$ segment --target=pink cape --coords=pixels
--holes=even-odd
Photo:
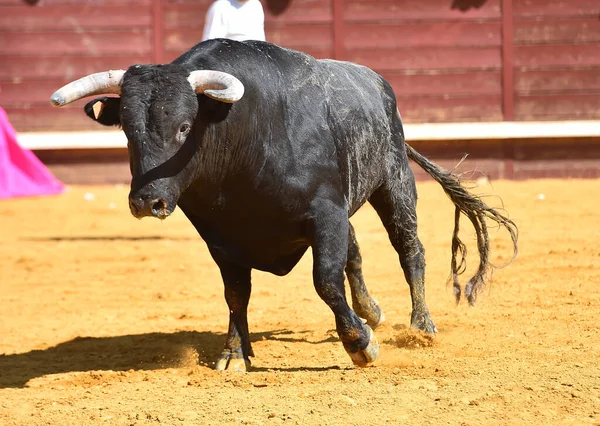
[[[61,193],[64,188],[62,183],[56,179],[40,160],[29,150],[21,148],[18,144],[15,130],[10,123],[4,110],[0,106],[0,199],[21,196],[32,196],[49,195]]]

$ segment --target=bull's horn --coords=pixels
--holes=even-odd
[[[100,94],[121,94],[121,88],[120,86],[125,70],[111,70],[92,74],[74,81],[64,86],[58,90],[51,96],[50,101],[54,106],[63,106],[84,97]]]
[[[190,73],[188,80],[196,93],[202,93],[213,99],[227,103],[234,103],[241,99],[244,93],[244,87],[241,81],[232,75],[224,72],[209,70],[198,70]]]

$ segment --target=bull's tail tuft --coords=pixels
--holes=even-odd
[[[444,170],[417,152],[406,143],[407,156],[414,161],[439,183],[456,207],[455,212],[455,225],[452,240],[452,254],[451,269],[454,293],[458,304],[461,297],[461,288],[457,277],[466,270],[466,245],[458,238],[460,213],[468,217],[475,229],[480,260],[478,269],[472,278],[467,283],[465,287],[465,295],[470,305],[474,305],[478,294],[485,285],[487,279],[494,267],[489,260],[489,239],[486,219],[491,219],[507,230],[513,243],[513,255],[509,263],[516,257],[517,253],[518,228],[514,222],[497,211],[487,206],[479,196],[472,194],[461,184],[459,176],[449,171]]]

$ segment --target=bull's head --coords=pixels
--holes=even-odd
[[[103,97],[94,99],[84,107],[88,116],[99,123],[108,126],[120,125],[127,136],[132,179],[129,203],[132,214],[136,217],[152,216],[163,219],[172,213],[182,192],[192,183],[197,165],[196,146],[199,135],[195,135],[198,110],[198,94],[203,94],[217,101],[229,104],[236,102],[243,96],[244,86],[236,77],[223,72],[208,70],[186,71],[181,65],[170,64],[166,65],[135,65],[126,70],[108,71],[89,75],[66,85],[51,95],[51,103],[56,106],[63,106],[84,97],[101,94],[115,94],[121,96],[116,98]]]

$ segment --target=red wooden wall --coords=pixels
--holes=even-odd
[[[45,0],[40,7],[27,6],[20,0],[0,0],[0,104],[7,112],[10,120],[18,131],[94,129],[99,128],[82,113],[82,102],[59,109],[49,106],[49,96],[61,85],[87,74],[112,68],[122,68],[138,62],[146,63],[152,60],[152,27],[151,0]]]
[[[341,54],[344,59],[361,63],[378,70],[390,81],[398,94],[400,111],[407,121],[493,121],[502,120],[501,48],[502,42],[500,0],[489,0],[479,8],[473,8],[465,12],[451,8],[452,0],[405,0],[401,1],[379,0],[345,0],[342,17],[343,42]]]
[[[265,5],[265,33],[268,41],[305,52],[320,58],[333,58],[333,19],[332,2],[328,0],[292,0],[284,12],[275,17]],[[162,46],[165,61],[170,61],[200,41],[202,37],[204,18],[209,7],[215,0],[162,0],[162,17],[164,35]]]
[[[514,52],[515,120],[531,120],[600,119],[600,0],[514,0],[513,12],[514,20]]]
[[[272,42],[307,52],[315,56],[355,61],[370,66],[388,78],[398,94],[400,110],[408,122],[600,119],[600,2],[595,0],[265,0],[267,39]],[[168,62],[200,40],[206,11],[213,0],[45,0],[37,7],[26,6],[22,0],[0,0],[0,105],[6,109],[18,131],[99,129],[81,113],[82,101],[59,110],[48,106],[49,95],[64,83],[85,74],[111,68],[124,68],[133,63]],[[287,7],[275,16],[269,5],[276,3]]]

